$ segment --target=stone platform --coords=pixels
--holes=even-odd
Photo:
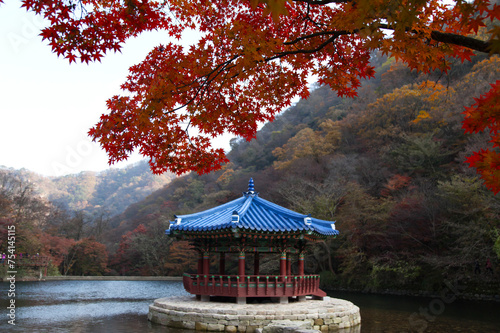
[[[353,333],[360,332],[360,315],[359,308],[349,301],[327,297],[322,300],[314,300],[310,298],[302,301],[291,302],[287,304],[271,303],[239,304],[224,302],[200,302],[193,296],[179,296],[157,299],[149,307],[148,319],[152,322],[174,328],[202,331],[235,332],[273,332],[272,327],[295,327],[302,330],[317,330],[323,332],[338,332]]]

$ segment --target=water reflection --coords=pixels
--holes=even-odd
[[[149,332],[159,332],[147,320],[148,305],[152,303],[155,298],[186,294],[181,282],[169,281],[50,281],[48,282],[16,282],[16,328],[8,324],[6,319],[0,322],[0,331],[4,332],[21,331],[46,332]],[[0,294],[7,295],[8,284],[2,283],[0,287]],[[6,304],[2,309],[2,318],[7,318]]]
[[[167,329],[161,325],[152,324],[147,320],[148,306],[154,299],[162,297],[186,295],[181,282],[171,281],[52,281],[48,282],[16,282],[16,327],[9,325],[6,308],[8,304],[7,294],[8,283],[0,283],[1,317],[0,332],[151,332],[188,333],[185,331]],[[429,312],[422,316],[422,311],[428,310],[433,299],[394,296],[368,295],[349,293],[330,292],[330,296],[350,300],[361,308],[362,326],[346,329],[340,333],[379,333],[424,332],[428,333],[457,332],[500,332],[500,303],[455,301],[440,310],[440,314],[436,316]]]
[[[456,300],[441,307],[436,307],[436,298],[407,297],[388,295],[376,295],[341,292],[329,292],[330,296],[349,300],[361,308],[361,333],[398,333],[407,332],[432,333],[469,332],[500,333],[500,303],[494,302],[487,302]]]

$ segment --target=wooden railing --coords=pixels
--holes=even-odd
[[[323,291],[319,289],[319,283],[320,279],[319,275],[294,275],[290,276],[270,275],[248,275],[244,276],[228,275],[211,275],[189,274],[185,273],[183,277],[184,288],[190,293],[197,295],[222,296],[235,297],[283,297],[313,295],[322,297],[327,295]]]

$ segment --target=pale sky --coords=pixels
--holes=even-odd
[[[20,2],[16,0],[6,0],[0,5],[0,166],[16,168],[25,168],[47,176],[56,176],[84,171],[100,171],[108,168],[107,157],[98,144],[92,142],[85,133],[99,120],[100,115],[107,112],[105,103],[108,98],[120,93],[119,86],[125,81],[129,67],[141,61],[155,45],[168,43],[168,36],[164,33],[156,32],[145,34],[136,39],[128,41],[120,54],[108,53],[101,62],[87,64],[73,63],[70,66],[67,60],[52,53],[46,42],[42,42],[38,34],[45,23],[39,17],[20,8]],[[228,149],[230,137],[226,137],[216,145]],[[118,166],[122,166],[143,158],[137,155]],[[183,42],[196,37],[190,35]]]

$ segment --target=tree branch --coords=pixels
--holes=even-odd
[[[487,53],[500,54],[500,51],[492,52],[491,49],[491,43],[474,38],[451,33],[447,33],[434,30],[431,33],[431,38],[436,41],[465,47],[480,52]],[[353,0],[294,0],[292,1],[306,3],[310,5],[320,5],[337,4],[353,2]],[[286,46],[302,40],[320,35],[332,34],[334,32],[319,32],[321,33],[314,34],[296,39],[295,41],[284,43]],[[381,23],[380,27],[386,29],[395,30],[387,25]],[[406,30],[410,32],[410,29]],[[357,31],[352,32],[356,33]]]
[[[490,47],[490,43],[471,37],[450,33],[441,32],[436,30],[432,30],[430,38],[436,41],[454,45],[461,46],[480,52],[487,53],[491,53]],[[394,30],[394,28],[386,24],[380,24],[379,27],[383,29]],[[418,33],[414,30],[411,30],[408,28],[406,30],[407,32]],[[495,54],[500,54],[500,52],[492,52]]]
[[[325,35],[333,35],[324,42],[313,49],[300,49],[291,51],[287,51],[281,52],[272,57],[266,58],[265,60],[266,62],[272,60],[284,57],[288,55],[299,54],[309,54],[314,53],[319,51],[325,47],[329,44],[335,41],[335,39],[343,35],[346,35],[356,33],[357,31],[352,32],[348,31],[332,31],[328,32],[322,32],[313,34],[306,36],[301,37],[289,42],[283,43],[286,45],[293,45],[301,40],[318,36]]]
[[[294,40],[288,42],[284,42],[283,45],[292,45],[306,39],[327,35],[333,35],[335,38],[340,36],[341,35],[346,35],[359,32],[356,30],[351,32],[347,31],[322,31],[308,35],[300,37]]]
[[[431,31],[431,38],[436,41],[465,47],[473,50],[485,53],[490,53],[490,43],[481,40],[466,36],[456,34],[439,32],[440,31]],[[498,54],[500,52],[493,52]]]

